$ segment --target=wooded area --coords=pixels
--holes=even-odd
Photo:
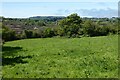
[[[21,39],[32,38],[44,38],[57,36],[62,37],[75,38],[75,37],[79,38],[85,36],[91,36],[89,37],[98,36],[105,36],[111,34],[118,34],[120,30],[118,30],[118,24],[119,18],[114,18],[116,17],[110,18],[82,18],[75,13],[66,17],[58,16],[60,17],[55,16],[43,17],[39,17],[41,16],[27,18],[23,19],[15,18],[7,18],[1,17],[3,21],[2,22],[2,39],[5,41],[9,41]]]

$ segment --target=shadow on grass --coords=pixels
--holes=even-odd
[[[15,54],[16,53],[23,50],[22,47],[15,47],[7,46],[3,46],[2,49],[2,54],[3,58],[5,56],[14,56]]]
[[[3,56],[2,60],[2,64],[3,66],[8,65],[13,65],[14,66],[15,64],[22,63],[20,64],[29,63],[27,61],[23,61],[23,59],[28,58],[33,58],[30,56],[26,56],[22,57],[24,56],[18,56],[20,57],[10,58],[4,58]]]
[[[27,51],[22,49],[24,48],[20,47],[15,47],[7,46],[3,46],[2,51],[2,64],[3,66],[8,65],[13,65],[14,66],[16,64],[22,63],[20,64],[29,63],[26,61],[22,59],[29,58],[33,58],[30,56],[21,56],[17,53],[19,52],[23,52]]]
[[[3,46],[2,49],[2,51],[13,51],[22,49],[22,47],[15,47],[7,46]]]

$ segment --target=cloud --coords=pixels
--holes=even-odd
[[[65,13],[69,13],[71,11],[67,9],[66,11],[65,9]]]
[[[114,16],[118,16],[118,10],[113,9],[109,8],[105,9],[101,9],[97,10],[98,9],[85,10],[81,10],[81,12],[82,16],[86,16],[99,17],[108,17],[109,18]]]
[[[66,15],[71,13],[71,10],[67,9],[61,9],[57,10],[58,11],[54,14],[57,15]]]
[[[82,18],[82,16],[86,16],[99,17],[106,17],[110,18],[111,17],[118,16],[118,10],[109,8],[105,9],[98,9],[100,10],[96,9],[88,9],[90,10],[86,9],[78,9],[72,10],[64,9],[66,10],[62,9],[56,10],[58,11],[54,14],[59,15],[67,15],[73,13],[78,13]]]

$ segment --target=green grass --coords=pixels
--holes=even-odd
[[[61,78],[87,78],[85,77],[94,78],[106,78],[104,77],[113,78],[117,78],[118,76],[118,58],[117,60],[118,54],[118,36],[116,35],[112,36],[95,37],[71,38],[70,39],[64,38],[54,38],[34,39],[30,39],[22,40],[7,42],[6,43],[3,48],[3,61],[2,74],[4,78],[56,78],[54,77]]]

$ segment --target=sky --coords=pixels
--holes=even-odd
[[[111,17],[118,16],[118,0],[108,0],[110,1],[104,0],[98,0],[94,1],[82,0],[81,1],[75,0],[56,0],[58,1],[52,0],[51,1],[45,0],[40,1],[36,0],[15,0],[17,1],[13,0],[3,0],[1,5],[3,6],[0,6],[0,15],[5,17],[18,18],[25,18],[35,16],[67,16],[73,13],[77,13],[79,16],[84,17]]]

